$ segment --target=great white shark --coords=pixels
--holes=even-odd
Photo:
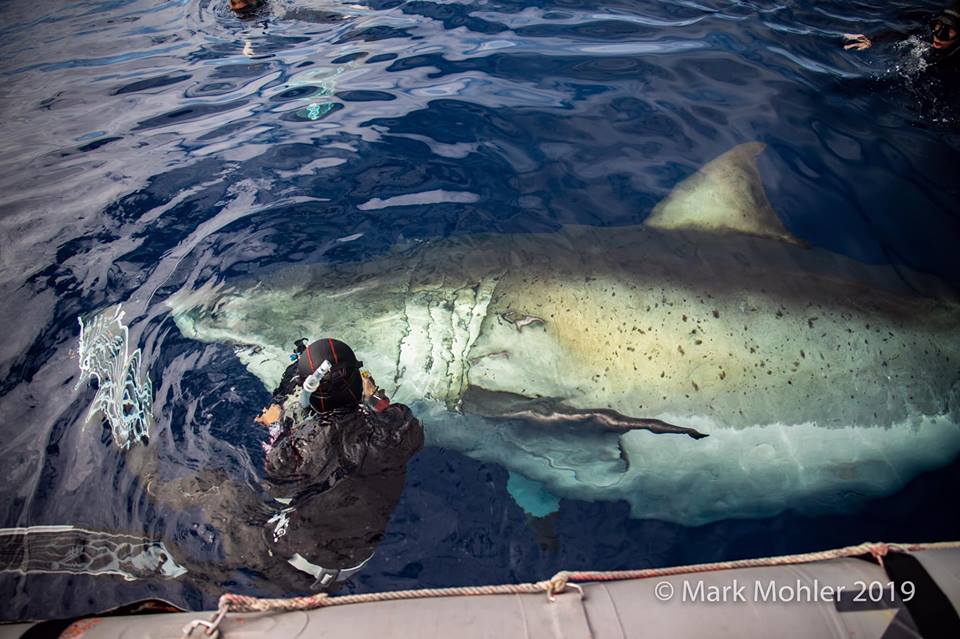
[[[933,278],[887,266],[870,265],[806,245],[787,230],[770,205],[756,161],[764,145],[747,142],[716,158],[677,186],[639,226],[608,228],[570,226],[554,233],[469,235],[415,243],[373,261],[301,265],[236,284],[212,282],[170,298],[174,320],[184,335],[201,341],[233,344],[241,361],[271,390],[281,376],[294,338],[334,336],[350,344],[394,400],[412,404],[424,417],[430,443],[454,448],[481,460],[497,462],[556,496],[584,499],[627,500],[635,517],[654,517],[692,525],[728,517],[770,515],[789,508],[811,513],[850,509],[869,497],[894,492],[921,471],[949,463],[960,450],[960,306],[953,292]],[[699,439],[632,429],[673,424],[711,437]]]

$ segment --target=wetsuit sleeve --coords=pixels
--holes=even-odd
[[[356,466],[344,444],[342,430],[329,423],[307,420],[287,427],[266,455],[264,463],[264,478],[280,495],[295,496],[310,492],[321,492],[330,488],[332,484],[349,475]]]
[[[379,412],[368,412],[368,418],[372,427],[371,442],[372,451],[384,467],[402,467],[414,455],[422,449],[424,442],[423,425],[413,414],[410,408],[403,404],[395,403],[388,406]]]
[[[903,41],[912,36],[924,37],[929,35],[923,30],[932,16],[928,13],[910,10],[901,12],[898,16],[899,24],[889,26],[874,33],[867,34],[874,44],[890,44]]]
[[[886,29],[875,33],[867,34],[873,45],[891,44],[902,41],[914,34],[908,31],[903,31],[895,29]]]
[[[264,462],[264,469],[267,477],[282,477],[289,473],[297,471],[302,464],[304,452],[296,439],[290,436],[293,421],[290,416],[284,415],[270,428],[270,437],[268,443],[264,445],[266,456]]]

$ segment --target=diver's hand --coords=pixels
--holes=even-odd
[[[260,415],[254,421],[264,426],[269,427],[279,419],[281,414],[281,408],[279,404],[274,404],[269,407],[264,409]]]
[[[845,50],[855,50],[860,51],[868,49],[873,45],[871,41],[865,34],[844,34],[843,36],[847,44],[843,45]]]
[[[362,381],[363,387],[362,392],[364,401],[368,400],[371,396],[375,394],[377,390],[377,386],[375,380],[370,374],[365,372],[362,376]]]

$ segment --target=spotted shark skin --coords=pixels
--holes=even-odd
[[[655,516],[688,524],[724,517],[768,515],[788,507],[834,510],[896,489],[922,470],[949,462],[960,449],[960,309],[954,293],[936,279],[886,266],[867,265],[808,245],[790,235],[768,202],[755,161],[764,146],[748,142],[720,156],[675,188],[643,225],[623,228],[567,227],[556,233],[463,236],[419,243],[368,263],[299,265],[264,280],[232,284],[213,282],[170,299],[174,320],[186,337],[235,345],[240,360],[271,389],[281,375],[293,338],[331,335],[348,342],[397,401],[442,407],[439,422],[461,425],[428,427],[428,439],[504,465],[566,497],[629,500],[636,516]],[[550,404],[552,411],[612,411],[618,415],[691,427],[711,437],[700,440],[621,433],[596,448],[596,467],[581,456],[567,465],[578,436],[566,429],[568,444],[544,436],[539,423],[524,444],[521,426],[508,432],[495,424],[517,415],[517,397]],[[691,488],[689,504],[670,495],[671,476],[679,473],[685,486],[716,479],[721,489]],[[511,414],[498,416],[499,395],[510,396]],[[672,464],[645,458],[658,448]],[[463,419],[474,425],[475,436],[465,436]],[[499,444],[481,441],[497,428]],[[464,396],[492,399],[464,404]],[[837,454],[814,452],[829,444]]]

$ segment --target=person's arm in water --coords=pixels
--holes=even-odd
[[[862,51],[870,48],[875,44],[889,44],[903,40],[914,34],[895,30],[887,30],[871,36],[863,34],[857,34],[849,33],[843,34],[844,42],[844,49]]]
[[[367,371],[362,371],[363,395],[363,400],[368,407],[372,410],[379,413],[384,411],[391,405],[388,397],[383,389],[378,388],[374,379]]]
[[[282,414],[282,405],[288,395],[293,392],[297,379],[297,363],[295,360],[284,372],[278,387],[272,392],[272,404],[265,408],[254,421],[268,428],[278,420],[279,420]]]
[[[409,407],[400,403],[391,403],[385,392],[378,388],[372,376],[364,371],[363,378],[363,401],[372,414],[369,423],[373,429],[371,442],[373,446],[371,453],[384,472],[387,468],[404,469],[409,458],[424,447],[424,436],[422,423],[416,418]]]
[[[851,50],[862,51],[870,48],[876,44],[888,44],[901,41],[911,36],[920,34],[925,20],[930,17],[928,13],[915,10],[902,12],[898,17],[900,25],[889,25],[884,29],[868,36],[862,33],[843,33],[844,50]]]

